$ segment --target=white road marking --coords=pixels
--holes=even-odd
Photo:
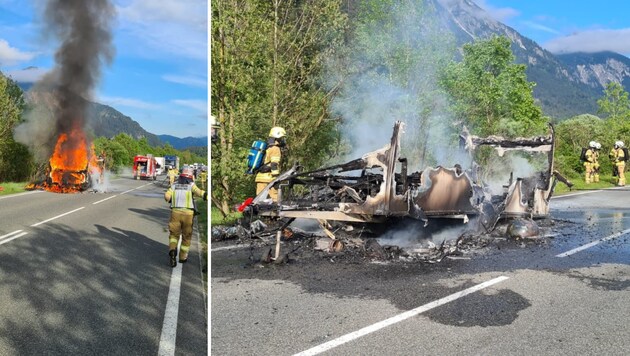
[[[212,252],[224,250],[236,249],[249,247],[250,246],[238,245],[234,245],[230,246],[227,246],[219,247],[209,250]]]
[[[131,189],[121,193],[122,194],[120,195],[125,194],[132,191],[146,186],[151,184],[153,183],[147,183],[147,184]]]
[[[97,204],[113,198],[117,196],[116,195],[112,195],[114,196],[111,196],[107,198],[101,200],[93,203],[91,204],[95,205]]]
[[[429,310],[447,303],[495,284],[499,283],[508,279],[508,277],[501,276],[491,280],[450,295],[446,297],[424,305],[393,317],[345,335],[315,347],[299,353],[293,356],[316,355],[376,331],[412,317]]]
[[[0,200],[3,199],[14,197],[17,197],[30,194],[40,193],[43,191],[37,190],[34,191],[26,192],[23,193],[11,194],[4,196],[0,197]]]
[[[558,199],[568,197],[572,197],[580,195],[594,193],[598,192],[602,192],[604,190],[594,190],[592,191],[582,192],[573,194],[569,194],[557,196],[554,196],[550,199]]]
[[[556,257],[566,257],[576,253],[594,246],[602,242],[603,242],[617,238],[630,232],[630,228],[603,238],[573,249],[563,253],[556,255]]]
[[[158,356],[172,356],[175,354],[176,342],[176,337],[180,292],[182,269],[182,264],[178,263],[176,267],[172,268],[171,278],[164,319],[159,344]],[[178,244],[178,251],[180,251],[181,243],[181,238]]]
[[[75,212],[84,208],[86,207],[82,207],[68,212],[40,222],[35,224],[31,225],[31,227],[35,227],[45,223],[64,216]]]
[[[16,231],[6,234],[2,236],[0,236],[0,240],[1,240],[12,235],[17,234],[23,231],[24,230],[16,230]]]
[[[27,234],[27,232],[20,232],[23,230],[19,230],[0,237],[0,245],[4,244],[18,238],[23,236]],[[7,236],[13,235],[16,233],[18,233],[17,235],[10,237]],[[5,239],[4,240],[5,237],[9,237]]]

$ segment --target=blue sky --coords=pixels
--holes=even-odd
[[[117,10],[117,16],[113,26],[113,40],[116,52],[112,65],[103,68],[101,79],[95,91],[93,100],[111,106],[140,123],[143,128],[154,134],[167,134],[180,137],[191,136],[195,137],[206,136],[208,131],[207,95],[208,69],[207,0],[112,0]],[[40,18],[42,0],[0,0],[0,71],[19,81],[33,82],[54,66],[54,55],[57,45],[54,40],[44,36]],[[24,69],[37,66],[37,69]]]
[[[551,0],[544,1],[540,0],[472,0],[478,5],[486,10],[494,18],[513,28],[523,35],[535,41],[544,48],[553,53],[612,51],[629,56],[630,52],[630,1],[624,0],[611,0],[597,1],[575,0],[571,1]]]

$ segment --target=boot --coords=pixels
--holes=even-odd
[[[176,259],[177,255],[177,250],[170,250],[169,252],[170,262],[170,266],[172,267],[176,267],[177,263]]]

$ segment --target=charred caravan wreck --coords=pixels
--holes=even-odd
[[[482,230],[491,231],[501,217],[522,217],[537,218],[549,216],[549,200],[553,192],[557,179],[571,184],[553,170],[554,135],[552,126],[548,136],[508,140],[498,137],[479,138],[468,134],[466,128],[460,136],[460,147],[471,153],[480,146],[487,145],[494,147],[501,154],[509,150],[520,150],[540,152],[548,156],[548,169],[529,177],[510,178],[501,194],[494,195],[480,179],[481,168],[473,162],[472,169],[464,170],[458,165],[452,168],[438,166],[409,174],[407,159],[400,157],[400,141],[403,125],[400,121],[395,123],[390,143],[378,150],[369,153],[358,159],[346,163],[301,173],[300,166],[295,166],[270,183],[267,188],[252,201],[249,211],[262,216],[344,221],[358,223],[383,223],[392,219],[408,217],[422,220],[427,223],[436,218],[456,218],[468,222],[469,218],[475,217]],[[265,203],[263,199],[267,194],[267,189],[275,185],[279,190],[279,200],[277,204]]]

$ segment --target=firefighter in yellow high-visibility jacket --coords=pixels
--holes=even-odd
[[[258,171],[259,173],[255,176],[256,188],[256,195],[259,195],[269,183],[275,179],[280,174],[282,154],[281,148],[286,146],[286,132],[284,128],[280,127],[274,127],[270,130],[268,144],[263,164]],[[276,203],[278,199],[278,192],[276,188],[270,188],[269,193],[269,197]]]
[[[590,141],[589,146],[585,153],[585,159],[584,163],[585,169],[585,183],[588,184],[592,182],[592,178],[594,170],[595,159],[595,155],[596,141]]]
[[[171,215],[169,223],[169,258],[171,267],[177,266],[177,246],[181,235],[182,240],[179,255],[179,262],[184,264],[187,260],[192,238],[194,214],[196,210],[194,196],[202,197],[207,201],[207,193],[196,186],[193,181],[192,171],[188,168],[182,170],[182,172],[175,183],[167,190],[164,196],[165,200],[171,204]]]
[[[618,178],[617,186],[625,186],[625,176],[624,174],[626,157],[623,149],[624,145],[623,141],[616,141],[613,148],[610,153],[609,156],[611,159],[613,167],[616,171]]]
[[[178,175],[178,171],[177,170],[175,167],[171,167],[169,166],[167,173],[167,175],[169,179],[169,186],[173,184]]]

